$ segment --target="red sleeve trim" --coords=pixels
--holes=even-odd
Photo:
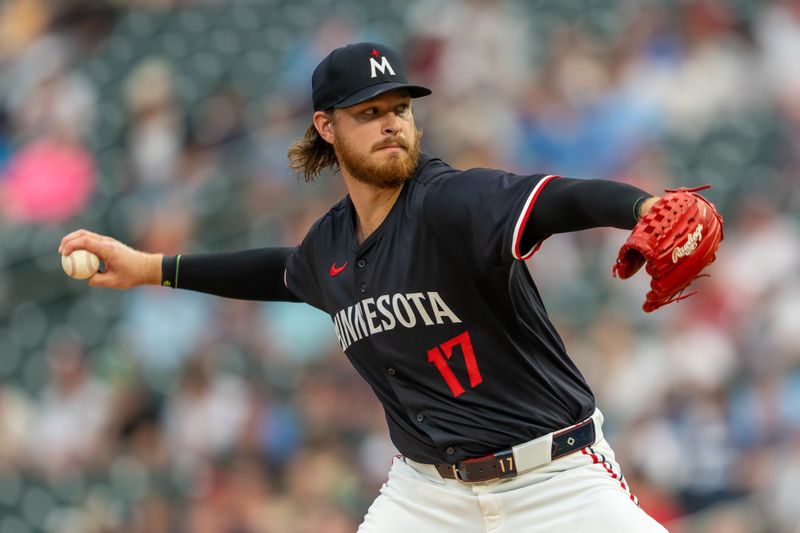
[[[548,175],[540,180],[534,187],[526,201],[523,209],[518,219],[513,233],[512,250],[512,254],[515,259],[526,260],[530,258],[539,248],[543,240],[538,242],[533,248],[523,253],[520,249],[521,241],[523,232],[531,212],[538,196],[546,184],[553,179],[559,177],[555,175]]]

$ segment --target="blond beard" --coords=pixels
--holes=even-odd
[[[420,146],[421,132],[415,128],[413,142],[409,143],[405,138],[395,137],[385,139],[371,148],[372,152],[390,144],[400,145],[404,150],[391,155],[388,161],[383,163],[377,163],[369,159],[368,155],[358,154],[339,136],[334,136],[334,147],[340,167],[345,169],[356,179],[364,183],[386,189],[396,188],[402,185],[411,175],[416,167],[420,152]]]

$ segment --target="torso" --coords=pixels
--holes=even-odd
[[[341,347],[358,372],[367,380],[384,406],[392,440],[403,454],[422,462],[451,462],[504,449],[590,417],[595,403],[590,390],[569,357],[547,314],[524,262],[510,256],[511,236],[527,195],[543,176],[512,176],[483,168],[461,173],[424,153],[416,174],[406,184],[383,222],[360,243],[356,231],[354,207],[348,196],[315,225],[287,266],[287,287],[304,300],[330,314]]]

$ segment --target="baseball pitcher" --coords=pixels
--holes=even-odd
[[[684,296],[684,288],[713,260],[722,236],[722,220],[712,205],[694,190],[678,189],[657,198],[635,187],[611,181],[568,179],[546,174],[518,175],[495,169],[456,170],[436,156],[421,152],[412,106],[412,99],[430,94],[430,89],[408,83],[399,54],[380,43],[359,43],[333,50],[317,67],[312,77],[313,119],[306,135],[289,148],[290,166],[312,181],[329,166],[339,170],[349,193],[314,224],[298,247],[260,249],[231,253],[167,256],[138,252],[109,237],[80,230],[64,237],[59,252],[87,249],[102,258],[106,268],[88,279],[91,286],[124,288],[151,283],[234,298],[304,302],[328,313],[342,350],[382,403],[392,441],[401,453],[359,529],[361,533],[458,532],[644,532],[665,530],[641,509],[603,435],[603,417],[583,376],[570,358],[543,305],[539,292],[525,264],[549,235],[604,226],[633,230],[613,266],[614,274],[626,279],[644,265],[653,280],[643,308],[648,312]]]

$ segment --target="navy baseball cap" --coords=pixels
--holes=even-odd
[[[397,52],[387,46],[376,43],[364,42],[347,45],[334,50],[320,62],[313,72],[312,81],[312,95],[314,110],[318,111],[351,106],[392,90],[403,88],[408,90],[412,98],[424,96],[431,94],[431,90],[425,87],[407,83],[404,66]]]

